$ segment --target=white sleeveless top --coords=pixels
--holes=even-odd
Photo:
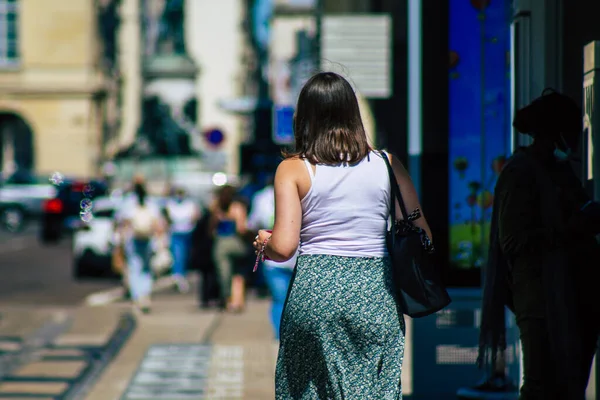
[[[195,226],[195,221],[193,220],[196,210],[196,205],[192,199],[184,199],[180,202],[171,198],[167,203],[166,207],[170,218],[171,218],[171,231],[174,233],[187,233],[192,232]]]
[[[364,160],[354,166],[342,165],[335,166],[317,165],[315,174],[308,160],[304,160],[311,177],[311,188],[301,202],[303,212],[300,239],[300,255],[313,254],[322,254],[355,257],[387,257],[385,238],[389,214],[390,192],[390,184],[386,165],[380,154],[372,151]]]

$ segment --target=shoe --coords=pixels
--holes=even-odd
[[[480,391],[491,392],[508,392],[517,391],[516,386],[504,375],[496,374],[480,383],[472,388]]]
[[[146,306],[141,305],[139,302],[136,302],[132,304],[132,309],[134,314],[137,316],[145,315],[149,313],[150,312],[150,308]]]
[[[188,282],[185,278],[178,278],[176,281],[176,287],[179,292],[183,294],[186,293],[188,293],[190,289],[190,286]]]
[[[246,308],[242,305],[231,305],[231,304],[227,306],[227,311],[234,314],[239,314],[244,312],[244,308]]]
[[[471,387],[458,389],[457,396],[461,400],[474,399],[490,399],[515,400],[518,398],[519,394],[518,388],[504,375],[497,374],[493,376],[486,378],[481,382]]]
[[[137,304],[139,308],[139,309],[143,314],[147,314],[150,313],[151,307],[151,301],[149,297],[147,296],[143,296],[138,300]]]

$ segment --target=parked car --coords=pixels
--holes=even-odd
[[[43,205],[46,200],[55,196],[58,190],[50,182],[48,178],[37,176],[26,170],[19,170],[0,183],[0,225],[5,229],[11,232],[17,232],[23,229],[30,219],[39,218],[43,211]]]
[[[91,277],[119,278],[117,274],[113,272],[112,263],[113,240],[115,232],[115,225],[114,214],[118,203],[109,197],[99,197],[94,200],[92,208],[92,212],[93,218],[86,222],[81,219],[71,222],[73,233],[72,245],[73,263],[74,268],[73,272],[74,278]]]
[[[89,278],[93,277],[118,278],[112,267],[112,256],[114,245],[116,223],[115,215],[122,203],[122,196],[102,196],[95,199],[91,210],[93,218],[86,222],[80,218],[71,223],[73,230],[72,244],[73,264],[73,277],[78,278]],[[165,206],[166,198],[151,197],[148,199],[161,208]]]
[[[40,221],[40,240],[44,243],[51,243],[59,241],[66,233],[72,232],[81,220],[82,206],[82,201],[93,201],[97,198],[106,195],[108,191],[107,185],[103,182],[98,180],[84,181],[65,180],[58,187],[56,195],[46,200],[43,205],[42,210],[42,215]]]

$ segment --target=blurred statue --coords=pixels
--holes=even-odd
[[[174,54],[185,54],[184,23],[184,0],[144,0],[143,5],[144,24],[145,50],[145,55],[148,56]]]
[[[159,37],[159,41],[163,46],[167,45],[168,51],[178,55],[185,54],[184,25],[184,0],[167,0],[163,11],[161,21],[161,29]]]

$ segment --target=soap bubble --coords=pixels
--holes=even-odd
[[[80,206],[83,211],[88,211],[92,209],[93,203],[90,199],[86,198],[82,200],[81,199]]]
[[[49,179],[50,182],[55,185],[61,185],[64,181],[64,176],[59,172],[54,172]]]
[[[91,221],[93,218],[93,214],[91,211],[91,210],[80,211],[80,217],[82,221],[87,223]]]
[[[83,188],[83,192],[84,196],[89,197],[91,197],[92,196],[95,189],[90,183]]]

